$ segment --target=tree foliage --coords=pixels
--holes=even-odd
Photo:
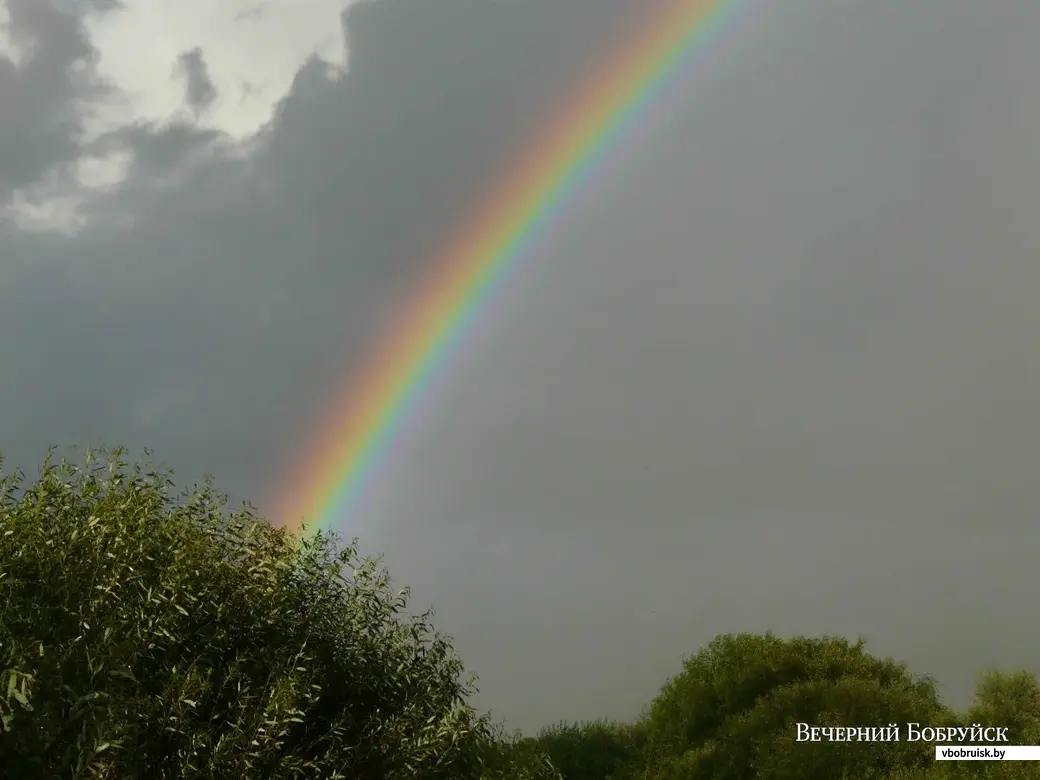
[[[781,638],[771,635],[721,635],[684,663],[682,672],[667,682],[635,724],[559,724],[542,732],[535,740],[568,780],[856,780],[965,780],[969,778],[1040,779],[1034,765],[1019,763],[935,762],[933,743],[907,741],[905,724],[914,722],[929,726],[971,725],[1008,727],[1013,744],[1040,744],[1040,688],[1034,674],[993,672],[981,679],[974,704],[966,713],[958,714],[941,704],[932,680],[912,676],[904,665],[866,653],[863,641],[852,643],[840,638]],[[819,726],[900,726],[901,740],[884,742],[797,742],[798,722]]]
[[[326,534],[300,538],[268,524],[247,506],[232,512],[210,484],[176,495],[168,474],[125,463],[119,451],[88,456],[82,465],[47,460],[35,482],[0,471],[0,776],[24,779],[189,780],[331,778],[501,780],[997,780],[1040,779],[1035,763],[936,762],[930,742],[798,742],[796,726],[970,725],[1007,727],[1013,744],[1040,744],[1040,684],[1028,672],[991,672],[981,678],[970,710],[957,714],[942,704],[931,679],[912,676],[903,664],[866,653],[863,641],[744,634],[720,636],[688,659],[634,722],[556,723],[532,738],[510,735],[468,704],[475,687],[447,639],[432,628],[430,613],[410,614],[407,590],[396,591],[381,564]]]
[[[8,777],[29,778],[453,778],[554,776],[543,760],[528,754],[526,768],[506,766],[501,735],[466,703],[473,683],[461,680],[462,666],[447,640],[432,630],[428,614],[408,616],[406,591],[395,592],[376,561],[359,558],[354,544],[337,550],[329,536],[300,539],[259,519],[248,506],[231,513],[210,485],[174,497],[169,476],[125,463],[120,451],[88,457],[82,466],[47,461],[37,482],[26,487],[20,474],[4,476],[0,501],[0,723],[0,765]]]
[[[579,780],[590,778],[609,778],[617,772],[638,763],[645,751],[647,734],[644,724],[626,724],[605,720],[577,723],[560,722],[542,730],[533,741],[564,777]]]
[[[649,763],[665,767],[678,761],[686,777],[726,780],[751,776],[774,779],[787,778],[831,780],[845,772],[884,771],[902,765],[918,765],[934,759],[920,743],[894,742],[853,744],[796,741],[798,721],[820,725],[873,726],[914,721],[932,724],[949,719],[930,680],[912,678],[903,665],[866,654],[863,641],[853,644],[840,638],[784,638],[746,634],[720,636],[685,663],[683,672],[668,682],[652,703],[647,716],[653,750]]]

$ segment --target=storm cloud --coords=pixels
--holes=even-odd
[[[185,80],[185,100],[189,107],[198,112],[204,111],[217,99],[217,91],[209,74],[209,70],[200,47],[196,47],[179,55],[176,63],[175,72]]]
[[[1014,0],[857,0],[850,2],[748,0],[597,170],[463,339],[373,482],[362,513],[342,525],[428,603],[482,682],[481,704],[525,730],[563,718],[630,717],[697,647],[724,630],[865,634],[873,647],[938,676],[958,702],[984,667],[1028,665],[1039,636],[1028,615],[1040,541],[1033,519],[1040,441],[1037,272],[1040,155],[1035,82],[1040,5]],[[207,16],[209,4],[61,4],[0,0],[0,366],[0,452],[31,470],[50,444],[150,446],[189,483],[209,471],[231,495],[271,512],[312,432],[437,256],[553,115],[665,0],[439,0],[371,0],[343,9],[341,2],[236,4]]]

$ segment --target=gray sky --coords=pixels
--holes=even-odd
[[[525,730],[563,718],[632,717],[690,652],[725,630],[865,634],[872,648],[937,676],[960,704],[981,669],[1034,662],[1039,433],[1040,148],[1037,144],[1040,6],[1033,0],[746,0],[746,8],[658,104],[653,121],[620,145],[479,322],[375,482],[364,513],[342,528],[430,604],[482,684],[481,704]],[[662,4],[656,0],[369,0],[340,18],[344,0],[150,3],[145,0],[0,0],[0,450],[32,471],[49,444],[150,446],[188,482],[209,471],[223,488],[268,510],[328,400],[452,234],[582,71],[613,49],[620,32]]]

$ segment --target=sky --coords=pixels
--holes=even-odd
[[[938,678],[949,700],[964,705],[979,671],[1035,664],[1040,448],[1040,266],[1040,189],[1038,4],[1032,0],[747,0],[630,136],[619,143],[474,327],[379,471],[363,510],[336,528],[413,589],[416,610],[429,605],[480,683],[479,705],[525,732],[562,719],[633,718],[690,653],[727,631],[844,635]],[[595,64],[621,55],[626,34],[670,0],[310,0],[151,3],[144,0],[0,0],[0,453],[32,473],[50,445],[147,447],[187,485],[209,472],[230,496],[270,513],[343,383],[364,370],[366,350],[396,319],[441,246],[468,223],[495,184]]]

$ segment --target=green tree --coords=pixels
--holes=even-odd
[[[982,676],[977,685],[973,705],[958,721],[964,725],[978,724],[994,727],[1007,727],[1010,744],[1027,745],[1040,744],[1040,686],[1035,675],[1024,671],[1012,672],[992,671]],[[1040,777],[1040,768],[1035,763],[1008,761],[1000,762],[939,761],[926,769],[911,770],[901,769],[890,774],[888,780],[1036,780]]]
[[[859,743],[831,742],[797,742],[797,724],[879,727],[889,723],[904,724],[910,720],[933,725],[951,722],[951,714],[940,704],[932,681],[912,678],[904,666],[889,659],[878,659],[864,652],[864,644],[829,637],[782,639],[771,635],[722,635],[685,663],[683,672],[668,682],[651,705],[646,716],[650,749],[645,761],[652,769],[651,778],[664,779],[763,780],[831,780],[844,777],[878,777],[899,767],[923,766],[935,760],[929,746],[905,741]]]
[[[559,723],[541,730],[532,741],[551,761],[566,780],[604,780],[637,762],[643,753],[645,741],[645,730],[640,723],[633,725],[604,720],[576,723]]]
[[[969,723],[979,723],[985,726],[1006,727],[1012,744],[1040,744],[1040,686],[1035,675],[1024,671],[1013,672],[991,671],[981,677],[977,685],[973,705],[968,711],[966,719]]]
[[[25,486],[22,473],[0,476],[0,763],[7,777],[32,778],[242,778],[556,778],[543,755],[520,751],[466,703],[474,684],[461,680],[462,666],[447,640],[432,630],[428,614],[408,616],[406,591],[395,592],[376,561],[360,558],[354,544],[339,549],[329,535],[300,539],[261,520],[248,506],[231,513],[211,485],[174,496],[169,476],[137,465],[130,469],[119,451],[87,456],[84,465],[46,462],[36,483]]]

